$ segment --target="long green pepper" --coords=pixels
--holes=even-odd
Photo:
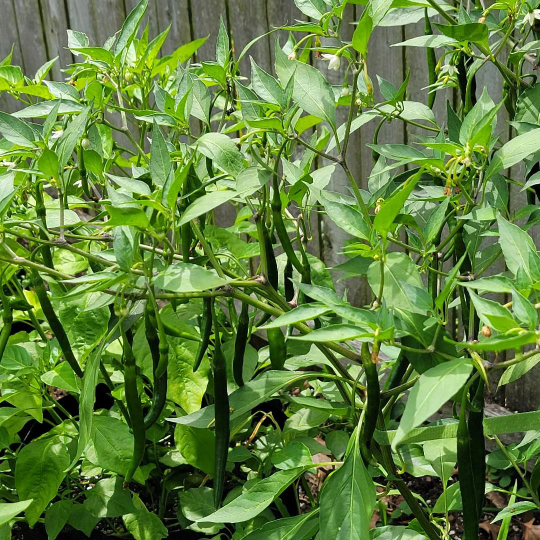
[[[0,279],[0,299],[2,303],[2,307],[3,309],[2,314],[3,326],[2,330],[0,334],[0,362],[1,362],[10,336],[13,322],[13,311],[11,303],[9,298],[4,294],[3,285],[3,273]]]
[[[214,310],[214,302],[211,300],[211,306],[212,318],[214,322],[214,331],[215,339],[213,360],[212,363],[214,384],[215,428],[215,457],[214,480],[214,504],[216,509],[220,506],[224,490],[226,466],[229,448],[230,432],[230,418],[229,399],[227,389],[227,378],[226,361],[222,353],[220,339],[218,323]]]
[[[132,479],[144,456],[146,437],[146,431],[144,425],[144,418],[142,404],[138,393],[136,365],[135,359],[130,341],[125,331],[121,328],[123,347],[124,377],[125,385],[125,396],[127,407],[131,421],[131,427],[134,439],[133,446],[133,455],[129,466],[124,478],[124,483],[128,484]]]
[[[248,336],[249,328],[249,305],[245,302],[243,302],[241,312],[238,323],[235,341],[235,349],[233,361],[233,374],[235,382],[239,386],[244,386],[243,374],[244,359]]]
[[[208,348],[212,331],[212,322],[213,318],[212,307],[212,297],[205,297],[203,300],[203,307],[201,319],[200,331],[201,339],[194,363],[193,368],[194,373],[198,369]]]
[[[159,364],[160,358],[160,342],[158,332],[156,328],[157,324],[153,307],[148,301],[145,308],[145,331],[153,362],[153,391],[151,407],[144,418],[144,425],[145,429],[149,429],[159,418],[164,408],[166,401],[168,377],[167,372],[158,377],[156,374]]]
[[[380,407],[380,387],[377,368],[369,349],[368,342],[363,342],[361,350],[361,359],[365,370],[367,393],[365,406],[364,419],[360,436],[361,450],[366,463],[371,461],[371,454],[370,447],[378,420]],[[376,345],[374,342],[374,350]]]
[[[273,370],[281,370],[284,366],[287,354],[287,348],[285,338],[280,328],[272,328],[267,330],[267,335],[269,346],[269,354],[271,365]]]
[[[35,291],[44,315],[49,325],[59,344],[65,359],[70,365],[78,377],[83,378],[83,372],[77,360],[74,355],[66,333],[54,310],[50,301],[42,279],[36,270],[32,270],[32,279]]]
[[[464,540],[477,540],[478,536],[478,524],[479,520],[478,503],[480,496],[477,492],[478,488],[474,468],[476,460],[468,425],[466,411],[467,408],[469,384],[463,389],[463,394],[459,421],[457,433],[457,458],[460,484],[460,488],[463,504]]]

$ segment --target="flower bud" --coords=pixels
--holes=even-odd
[[[491,329],[489,326],[485,325],[483,325],[481,331],[482,335],[487,338],[491,337],[492,333]]]
[[[90,147],[90,140],[86,137],[84,138],[83,138],[81,142],[81,146],[84,150],[88,150]]]

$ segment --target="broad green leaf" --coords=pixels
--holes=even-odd
[[[369,531],[371,532],[370,539],[373,540],[427,540],[427,537],[419,533],[412,529],[406,528],[402,526],[386,526],[382,527],[378,527]]]
[[[83,134],[86,127],[86,124],[91,107],[87,107],[69,123],[67,127],[58,141],[56,152],[60,168],[63,168],[68,162],[79,140]]]
[[[424,314],[429,306],[426,302],[425,294],[427,293],[417,268],[412,259],[404,253],[396,252],[390,252],[385,255],[384,262],[384,279],[383,298],[389,308],[399,308],[414,313],[420,313]],[[374,261],[369,268],[367,274],[369,284],[374,294],[379,295],[381,275],[381,261]]]
[[[180,293],[189,292],[202,291],[222,286],[226,284],[227,280],[219,277],[216,272],[191,263],[176,263],[168,267],[154,278],[154,284],[162,289]]]
[[[501,510],[490,523],[494,523],[503,519],[509,516],[515,516],[531,510],[537,510],[537,504],[531,501],[520,501],[506,507]]]
[[[26,148],[34,148],[35,133],[31,127],[25,122],[5,112],[0,112],[0,134],[7,140],[13,144],[19,146]]]
[[[79,381],[80,381],[71,367],[67,362],[62,362],[52,370],[45,373],[41,376],[41,380],[46,384],[50,386],[66,390],[71,392],[80,393]]]
[[[504,371],[499,381],[498,385],[501,386],[508,384],[517,380],[524,375],[533,368],[540,362],[540,353],[532,356],[523,361],[509,367]]]
[[[292,310],[283,314],[260,328],[262,330],[273,328],[277,328],[290,325],[295,323],[313,319],[325,314],[331,310],[328,307],[314,304],[312,303],[298,306]]]
[[[148,510],[137,494],[133,494],[133,502],[136,508],[135,512],[123,516],[123,520],[127,530],[136,540],[160,540],[169,536],[169,532],[157,514]]]
[[[12,172],[7,172],[7,173],[0,175],[0,218],[6,213],[10,206],[11,202],[17,191],[17,189],[14,184],[15,174]]]
[[[281,470],[290,469],[298,467],[304,467],[313,463],[310,451],[308,447],[300,442],[292,440],[292,442],[286,445],[283,449],[279,449],[274,452],[271,459],[272,463],[276,468]]]
[[[152,132],[152,138],[150,158],[149,167],[153,182],[158,186],[162,187],[166,184],[172,169],[172,164],[169,151],[166,143],[156,121],[154,120]]]
[[[354,208],[346,204],[330,200],[321,190],[321,201],[327,214],[334,223],[348,233],[358,238],[369,240],[370,236],[370,224],[366,223],[361,213]]]
[[[117,477],[104,478],[98,481],[93,488],[86,492],[86,500],[84,504],[89,512],[94,516],[100,518],[110,517],[108,518],[120,517],[124,515],[135,511],[129,490],[124,490],[121,477]]]
[[[267,400],[277,392],[282,389],[294,383],[311,376],[317,378],[317,373],[307,374],[306,372],[268,371],[236,390],[229,395],[229,401],[231,412],[230,418],[231,422],[247,413],[253,408]],[[208,429],[214,421],[214,406],[211,405],[185,416],[174,418],[168,418],[169,421],[194,427],[204,429]]]
[[[6,524],[19,514],[24,511],[32,504],[33,500],[23,500],[23,501],[11,503],[0,503],[0,526]]]
[[[137,227],[141,229],[147,229],[150,224],[148,217],[144,211],[140,208],[131,206],[116,206],[108,205],[107,210],[111,217],[110,220],[106,221],[105,223],[107,227],[113,227],[126,226]]]
[[[500,149],[496,151],[489,165],[485,175],[486,180],[495,174],[518,163],[530,155],[540,150],[540,128],[538,128],[515,137],[503,145]]]
[[[250,57],[252,78],[252,89],[261,99],[277,105],[281,107],[285,107],[285,94],[278,81],[271,75],[258,66],[255,62],[252,57]]]
[[[455,439],[445,439],[441,440],[431,441],[426,442],[423,446],[424,455],[443,482],[443,484],[447,484],[452,475],[457,459],[457,443]]]
[[[482,23],[467,23],[469,24],[446,25],[436,24],[437,28],[441,31],[442,34],[457,41],[467,41],[473,43],[487,44],[489,32],[487,25]]]
[[[356,326],[344,324],[333,324],[328,326],[316,329],[302,336],[292,336],[288,338],[297,341],[302,341],[318,343],[318,342],[323,343],[329,341],[345,341],[362,337],[367,337],[373,335],[373,330],[369,328],[363,328],[360,326]]]
[[[215,511],[214,500],[214,489],[207,487],[200,487],[196,488],[191,488],[184,491],[179,491],[178,496],[180,505],[180,509],[183,515],[188,519],[195,522],[204,517],[211,514]]]
[[[256,166],[252,166],[243,170],[236,178],[236,190],[241,197],[248,197],[268,183],[273,174],[270,171]]]
[[[392,444],[393,451],[410,431],[424,422],[450,399],[454,396],[467,380],[472,370],[472,366],[469,359],[458,359],[445,362],[434,367],[423,373],[413,387],[408,397],[403,415]]]
[[[123,24],[118,37],[114,46],[114,54],[117,55],[124,51],[131,43],[135,37],[148,5],[148,0],[141,0],[129,14]]]
[[[79,404],[79,436],[77,450],[69,466],[70,469],[74,467],[85,450],[91,439],[96,386],[97,386],[102,351],[107,343],[103,342],[99,348],[87,360],[85,367]]]
[[[291,62],[296,68],[294,72],[293,99],[298,105],[308,113],[312,115],[325,120],[335,129],[336,125],[335,98],[331,87],[322,74],[316,68],[298,61]]]
[[[45,147],[37,163],[39,170],[48,176],[54,178],[58,178],[59,170],[59,163],[57,155],[52,151]]]
[[[56,435],[34,440],[22,448],[17,457],[15,468],[15,487],[20,498],[24,500],[33,499],[25,511],[26,519],[31,527],[35,524],[48,504],[57,494],[59,488],[65,476],[65,472],[70,462],[69,454],[66,450],[66,439],[60,435]]]
[[[521,268],[532,282],[536,281],[533,277],[531,270],[531,259],[538,259],[536,248],[532,239],[527,233],[518,226],[508,221],[498,214],[497,221],[499,232],[499,241],[508,269],[516,276]],[[540,136],[540,130],[538,135]]]
[[[514,329],[519,328],[519,324],[515,321],[509,310],[497,302],[483,298],[470,291],[469,294],[476,310],[478,316],[485,325],[492,327],[496,330],[503,333]]]
[[[195,373],[193,369],[199,344],[195,341],[190,341],[179,338],[169,338],[168,388],[167,389],[167,395],[170,400],[181,406],[184,411],[188,414],[199,410],[208,384],[209,365],[205,360]]]
[[[375,485],[363,461],[358,444],[355,444],[347,456],[343,465],[336,471],[332,473],[322,490],[320,504],[320,533],[321,539],[354,540],[369,538],[370,523],[376,502],[376,494]]]
[[[389,231],[393,229],[393,224],[396,217],[397,217],[414,188],[420,179],[423,170],[420,170],[412,176],[388,199],[385,202],[378,214],[377,214],[373,223],[373,227],[378,231],[383,238],[386,238]]]
[[[246,521],[254,518],[267,508],[282,492],[304,472],[304,468],[297,468],[278,471],[271,476],[263,479],[256,483],[236,498],[215,512],[199,520],[199,523],[237,523]]]
[[[130,465],[133,452],[133,435],[126,423],[119,419],[111,416],[95,415],[92,421],[91,444],[87,447],[85,455],[89,462],[106,470],[114,472],[118,474],[125,475]],[[134,477],[139,483],[144,483],[144,478],[138,470]]]
[[[243,540],[309,540],[315,535],[319,527],[317,518],[319,511],[316,509],[308,513],[292,517],[283,518],[267,522],[260,528],[246,535]]]
[[[200,153],[212,160],[217,167],[235,177],[239,174],[244,167],[243,159],[242,155],[233,140],[221,133],[206,133],[197,140],[197,148]]]
[[[221,205],[229,201],[239,194],[235,191],[229,190],[224,190],[222,191],[214,191],[201,196],[188,206],[188,207],[184,212],[179,222],[179,226],[185,224],[198,217],[211,211]]]
[[[373,28],[379,25],[387,14],[392,6],[393,2],[392,0],[372,0],[369,5],[370,9],[370,14],[373,21]]]
[[[368,53],[368,45],[374,24],[373,25],[373,20],[369,13],[369,10],[365,9],[354,32],[352,42],[354,49],[366,57]]]
[[[201,470],[207,474],[214,474],[214,464],[215,460],[214,451],[215,439],[213,431],[206,429],[201,429],[181,424],[177,424],[175,428],[174,437],[176,448],[189,464]]]
[[[422,36],[418,36],[396,44],[391,45],[394,46],[407,46],[427,48],[438,48],[455,44],[456,42],[455,38],[448,37],[444,35],[424,35]]]
[[[327,13],[328,7],[323,0],[294,0],[295,5],[297,6],[300,11],[309,17],[317,21],[320,20],[323,15]]]
[[[434,505],[433,512],[442,514],[448,512],[456,511],[462,509],[462,499],[460,489],[460,485],[458,481],[448,487],[441,495]]]
[[[49,540],[55,540],[56,538],[64,528],[68,521],[74,504],[73,500],[65,499],[52,504],[46,512],[45,519],[45,528]]]
[[[436,208],[431,214],[426,225],[424,229],[424,239],[426,245],[430,245],[437,237],[443,225],[450,200],[447,196]]]

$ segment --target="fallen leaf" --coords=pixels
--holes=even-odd
[[[540,525],[534,525],[534,517],[529,521],[523,523],[524,531],[523,540],[540,540]]]
[[[497,491],[491,491],[486,494],[486,498],[497,508],[501,509],[506,507],[508,503],[506,497],[499,492]]]
[[[486,521],[479,524],[480,528],[484,530],[489,533],[492,539],[493,540],[497,540],[498,534],[500,527],[500,525],[496,524],[491,524],[490,522]]]

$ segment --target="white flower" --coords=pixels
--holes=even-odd
[[[532,26],[535,24],[535,20],[540,20],[540,9],[534,9],[533,11],[526,14],[524,18],[524,23],[527,24],[527,23]]]
[[[325,60],[329,61],[329,69],[334,70],[339,70],[341,61],[341,59],[339,56],[332,54],[322,54],[322,58]]]
[[[74,185],[78,187],[82,187],[82,179],[80,179],[76,181],[75,180]]]
[[[448,64],[445,64],[441,69],[441,73],[445,73],[449,75],[450,76],[456,75],[458,70],[457,70],[456,66]]]
[[[350,95],[351,93],[349,86],[347,85],[342,88],[341,95],[342,97],[346,97]]]
[[[53,140],[60,138],[63,134],[63,130],[59,130],[55,131],[51,134],[50,139]]]
[[[296,52],[294,49],[288,56],[288,60],[292,61],[296,60],[297,57]]]

